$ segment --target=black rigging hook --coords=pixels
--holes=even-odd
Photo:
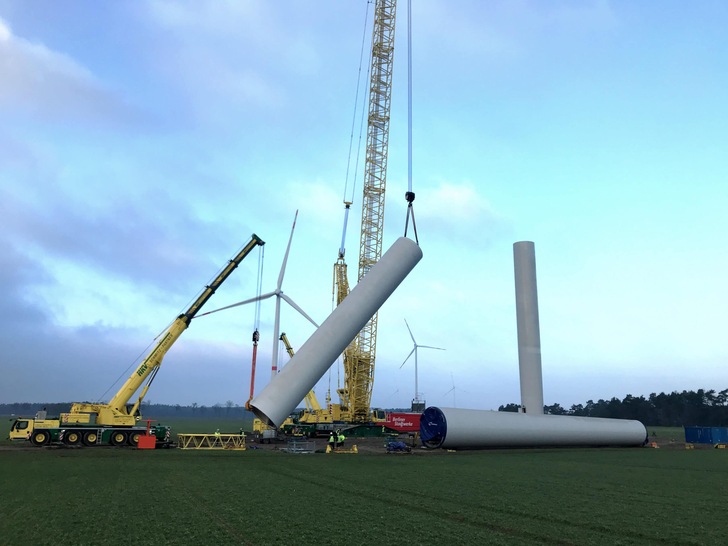
[[[416,226],[413,206],[413,202],[415,199],[415,193],[410,191],[405,192],[405,197],[408,203],[405,227],[405,231],[404,235],[407,236],[407,233],[409,222],[410,215],[412,218],[412,223],[415,240],[418,245],[419,245],[417,230]]]

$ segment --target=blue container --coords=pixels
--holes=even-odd
[[[728,443],[728,427],[713,427],[685,426],[685,443],[711,444],[724,444]]]

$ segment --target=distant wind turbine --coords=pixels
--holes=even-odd
[[[442,395],[445,396],[452,392],[453,394],[453,407],[457,409],[456,400],[456,391],[467,392],[460,389],[455,386],[453,374],[451,372],[452,388]]]
[[[411,338],[413,342],[413,349],[405,359],[399,368],[401,369],[410,357],[414,354],[415,358],[415,396],[413,401],[413,405],[416,403],[420,403],[420,395],[418,385],[418,349],[422,348],[440,350],[445,350],[444,348],[434,347],[435,346],[420,345],[417,343],[407,322],[405,318],[405,323],[409,332]]]
[[[299,306],[288,296],[282,290],[282,284],[289,254],[293,235],[295,229],[298,211],[296,210],[287,246],[277,282],[275,290],[262,295],[258,296],[205,313],[200,316],[267,299],[273,296],[276,297],[273,344],[272,357],[272,378],[277,374],[278,354],[280,333],[280,314],[281,300],[283,300],[315,326],[318,328],[318,324]]]

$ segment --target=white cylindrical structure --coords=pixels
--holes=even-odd
[[[544,408],[538,302],[534,243],[529,241],[521,241],[513,244],[514,259],[517,329],[521,396],[521,403],[522,411],[534,415],[542,415]]]
[[[422,251],[414,241],[401,236],[359,282],[343,301],[301,347],[279,374],[275,376],[262,392],[251,401],[250,406],[255,415],[270,426],[279,426],[298,405],[387,299],[422,258]]]
[[[647,440],[647,430],[640,421],[631,420],[549,415],[534,415],[519,413],[449,408],[428,407],[420,417],[420,434],[424,446],[429,448],[466,449],[519,447],[591,446],[642,446]]]

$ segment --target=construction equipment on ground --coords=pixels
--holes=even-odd
[[[254,233],[250,240],[223,268],[186,311],[178,316],[160,337],[150,352],[108,403],[74,403],[68,413],[61,413],[59,417],[48,418],[45,411],[39,412],[35,418],[17,418],[11,427],[9,438],[13,440],[30,440],[36,447],[56,443],[91,446],[108,445],[137,445],[140,437],[146,433],[147,428],[136,426],[141,417],[141,406],[151,384],[158,372],[165,354],[187,328],[194,317],[231,273],[256,246],[261,246],[265,243]],[[171,445],[170,428],[154,425],[149,429],[161,445]],[[129,406],[128,402],[146,381],[136,401]]]
[[[208,450],[238,450],[242,451],[246,450],[246,437],[244,433],[223,433],[217,432],[212,434],[178,434],[178,448],[183,449]]]
[[[253,429],[254,439],[260,443],[269,443],[283,439],[281,434],[297,437],[310,437],[326,435],[333,430],[334,422],[340,420],[339,405],[331,404],[330,395],[327,394],[327,407],[323,409],[312,389],[304,398],[305,408],[287,418],[278,429],[264,423],[256,417],[253,422]],[[295,355],[294,351],[284,331],[278,338],[284,345],[286,351],[291,358]]]
[[[266,443],[282,439],[281,434],[288,437],[297,438],[325,437],[334,432],[345,432],[350,435],[368,435],[381,432],[380,426],[389,431],[389,415],[382,410],[371,410],[369,421],[365,425],[345,420],[339,404],[333,404],[328,391],[326,398],[326,407],[322,408],[313,390],[311,390],[304,399],[305,408],[299,410],[288,416],[278,429],[265,424],[259,419],[254,419],[253,426],[254,433],[259,442]],[[295,354],[286,334],[282,333],[280,337],[288,354],[292,359]],[[374,423],[378,424],[376,428],[370,428]]]

